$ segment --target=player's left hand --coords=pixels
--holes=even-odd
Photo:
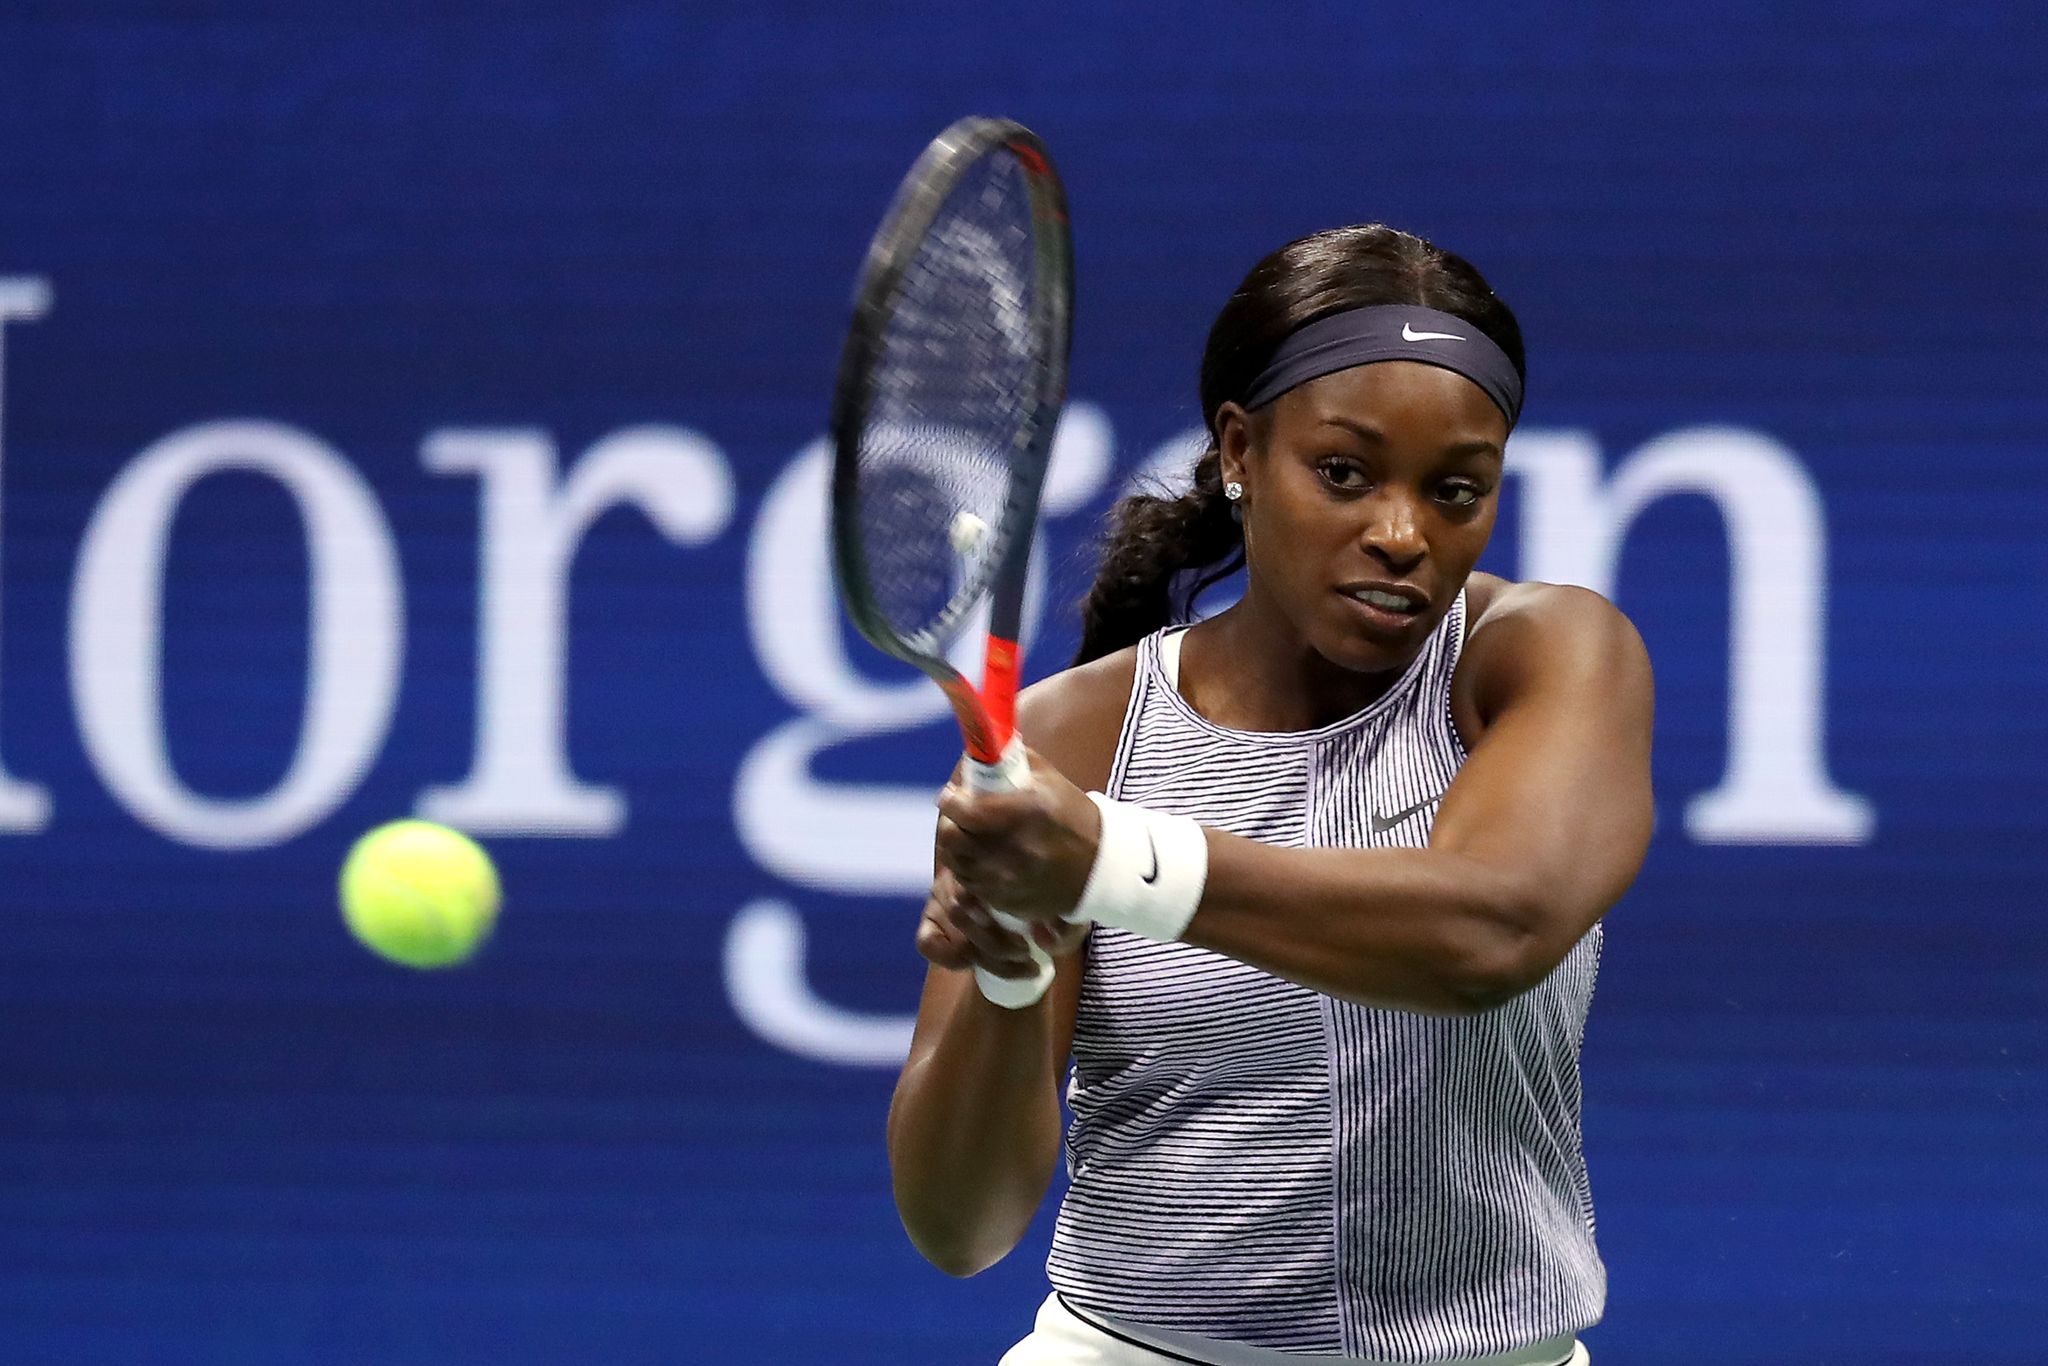
[[[1100,814],[1085,794],[1036,753],[1028,752],[1032,783],[1021,792],[977,792],[956,779],[939,792],[938,859],[975,898],[1021,919],[1057,921],[1078,904],[1094,861],[1100,829]]]

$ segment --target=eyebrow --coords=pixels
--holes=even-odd
[[[1452,444],[1442,449],[1440,455],[1446,458],[1460,458],[1471,455],[1484,455],[1505,456],[1500,446],[1488,440],[1471,440]],[[1369,442],[1384,445],[1385,435],[1375,427],[1332,414],[1321,419],[1322,425],[1333,426],[1346,430]]]

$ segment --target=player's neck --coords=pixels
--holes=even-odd
[[[1378,700],[1397,679],[1400,671],[1367,674],[1337,666],[1311,647],[1279,613],[1247,598],[1192,630],[1181,660],[1180,691],[1198,713],[1217,724],[1240,730],[1282,732],[1311,730],[1342,720]]]

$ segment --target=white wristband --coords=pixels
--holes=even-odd
[[[1089,792],[1101,815],[1101,833],[1097,853],[1081,898],[1068,919],[1124,929],[1154,940],[1169,942],[1180,939],[1196,910],[1206,881],[1208,853],[1203,829],[1191,818],[1161,813]]]
[[[1055,977],[1055,966],[1042,951],[1036,955],[1036,971],[1031,977],[1003,978],[976,967],[974,971],[980,993],[992,1003],[1007,1009],[1022,1009],[1034,1004],[1044,996]]]

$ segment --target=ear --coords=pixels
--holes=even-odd
[[[1236,482],[1248,485],[1246,470],[1253,447],[1253,417],[1236,402],[1226,402],[1217,409],[1215,428],[1220,460],[1220,476],[1224,483]]]

